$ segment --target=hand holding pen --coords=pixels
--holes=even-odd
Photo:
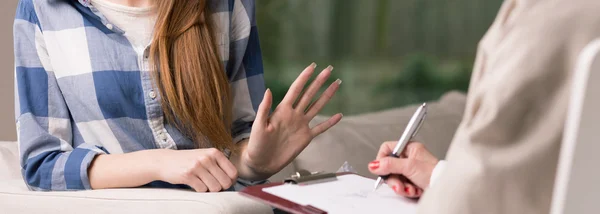
[[[397,194],[409,197],[419,197],[422,193],[424,189],[428,187],[431,173],[439,160],[429,152],[425,148],[421,143],[414,142],[408,143],[416,134],[425,117],[426,111],[424,103],[412,117],[407,127],[399,141],[392,141],[383,143],[377,155],[377,159],[369,164],[369,170],[374,174],[382,176],[376,183],[375,190],[385,181]]]

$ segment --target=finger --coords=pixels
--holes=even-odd
[[[373,174],[380,175],[387,175],[391,174],[408,175],[412,174],[407,170],[410,170],[410,165],[409,167],[410,161],[407,159],[403,158],[383,157],[369,164],[369,169]]]
[[[300,99],[295,108],[300,111],[304,112],[309,104],[310,104],[312,100],[315,95],[330,76],[333,69],[334,68],[330,65],[319,74],[300,98]]]
[[[310,119],[314,118],[331,99],[335,94],[339,88],[342,82],[342,80],[338,79],[333,83],[331,84],[315,102],[307,109],[306,114]]]
[[[376,159],[379,159],[384,157],[388,157],[393,152],[393,148],[396,146],[397,142],[398,141],[386,141],[388,142],[384,142],[380,147],[379,151],[378,151]]]
[[[418,188],[414,186],[415,185],[409,183],[405,183],[405,185],[404,192],[406,193],[406,197],[408,197],[412,198],[416,197],[416,192]]]
[[[214,167],[209,168],[208,170],[211,175],[218,181],[221,186],[222,189],[226,189],[230,188],[233,184],[233,180],[220,168],[215,164]]]
[[[409,179],[402,175],[399,175],[398,178],[400,181],[404,186],[404,192],[406,197],[412,198],[416,198],[417,196],[417,192],[420,188],[418,187],[413,183]]]
[[[401,156],[404,157],[413,156],[417,154],[419,152],[423,150],[425,150],[424,145],[420,143],[411,141],[407,144],[405,149],[402,151]]]
[[[283,104],[292,106],[295,102],[299,95],[302,91],[307,81],[309,80],[313,73],[315,68],[316,68],[316,64],[312,63],[311,65],[306,68],[305,69],[292,84],[289,89],[281,103]]]
[[[237,180],[238,173],[237,169],[227,158],[223,153],[219,153],[222,155],[216,155],[214,156],[218,166],[227,176],[231,181],[233,181]]]
[[[385,181],[388,186],[397,194],[399,195],[406,196],[406,192],[404,192],[405,187],[404,182],[402,182],[399,175],[390,175]]]
[[[195,175],[193,176],[192,176],[185,182],[186,184],[187,185],[191,187],[197,192],[207,192],[208,188],[207,187],[200,179],[200,178]]]
[[[209,191],[212,192],[217,192],[221,191],[222,187],[220,183],[217,180],[208,170],[203,167],[198,167],[200,168],[196,168],[196,173],[197,175],[208,188]]]
[[[313,137],[315,137],[321,134],[326,131],[330,128],[337,124],[342,118],[343,116],[344,115],[340,113],[333,116],[327,120],[317,125],[311,129],[311,133]]]
[[[416,191],[415,198],[423,196],[422,195],[424,190],[421,188],[416,188]]]
[[[223,153],[216,149],[210,151],[214,154],[211,154],[212,158],[213,157],[217,164],[220,169],[227,175],[230,180],[234,181],[238,178],[238,173],[237,169],[231,162]]]
[[[265,127],[268,123],[268,121],[270,110],[272,106],[272,92],[268,88],[265,92],[263,99],[258,108],[257,114],[256,116],[255,123],[258,123],[261,127]]]
[[[228,189],[233,183],[233,179],[228,176],[224,171],[217,163],[216,158],[220,158],[220,156],[216,155],[213,156],[214,159],[209,159],[203,163],[202,164],[205,169],[214,177],[221,186],[222,189]]]
[[[435,156],[430,152],[427,149],[424,144],[417,142],[410,142],[403,153],[404,158],[405,157],[410,157],[434,164],[437,164],[438,160],[436,156]]]

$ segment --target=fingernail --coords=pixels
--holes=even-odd
[[[340,113],[340,116],[343,117],[344,116],[343,113]]]
[[[406,193],[409,193],[409,188],[407,187],[405,187],[404,190]]]
[[[394,192],[398,192],[398,187],[395,185],[393,185],[392,188]]]
[[[342,81],[341,79],[337,79],[335,82],[339,85],[341,85]]]
[[[334,68],[334,67],[330,65],[326,68],[329,69],[331,72]]]
[[[313,69],[317,67],[317,64],[313,62],[311,65]]]
[[[377,169],[379,166],[379,161],[377,160],[370,162],[368,166],[369,166],[369,168],[373,169]]]

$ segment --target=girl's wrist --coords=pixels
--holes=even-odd
[[[144,171],[143,173],[145,178],[149,179],[149,182],[160,180],[164,180],[162,178],[161,172],[164,168],[163,163],[164,165],[166,157],[170,152],[174,152],[173,150],[163,149],[155,149],[151,150],[140,151],[143,152],[144,162],[145,163],[143,167],[141,167]]]
[[[261,176],[254,167],[250,166],[246,151],[248,145],[249,139],[245,139],[237,144],[238,151],[230,156],[230,160],[235,167],[238,171],[238,177],[245,180],[253,181],[261,179],[266,176]]]

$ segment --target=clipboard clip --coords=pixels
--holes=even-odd
[[[336,173],[316,172],[310,172],[306,170],[298,170],[293,176],[292,174],[290,178],[286,178],[283,183],[302,184],[311,184],[316,183],[327,182],[337,180],[337,176]]]

